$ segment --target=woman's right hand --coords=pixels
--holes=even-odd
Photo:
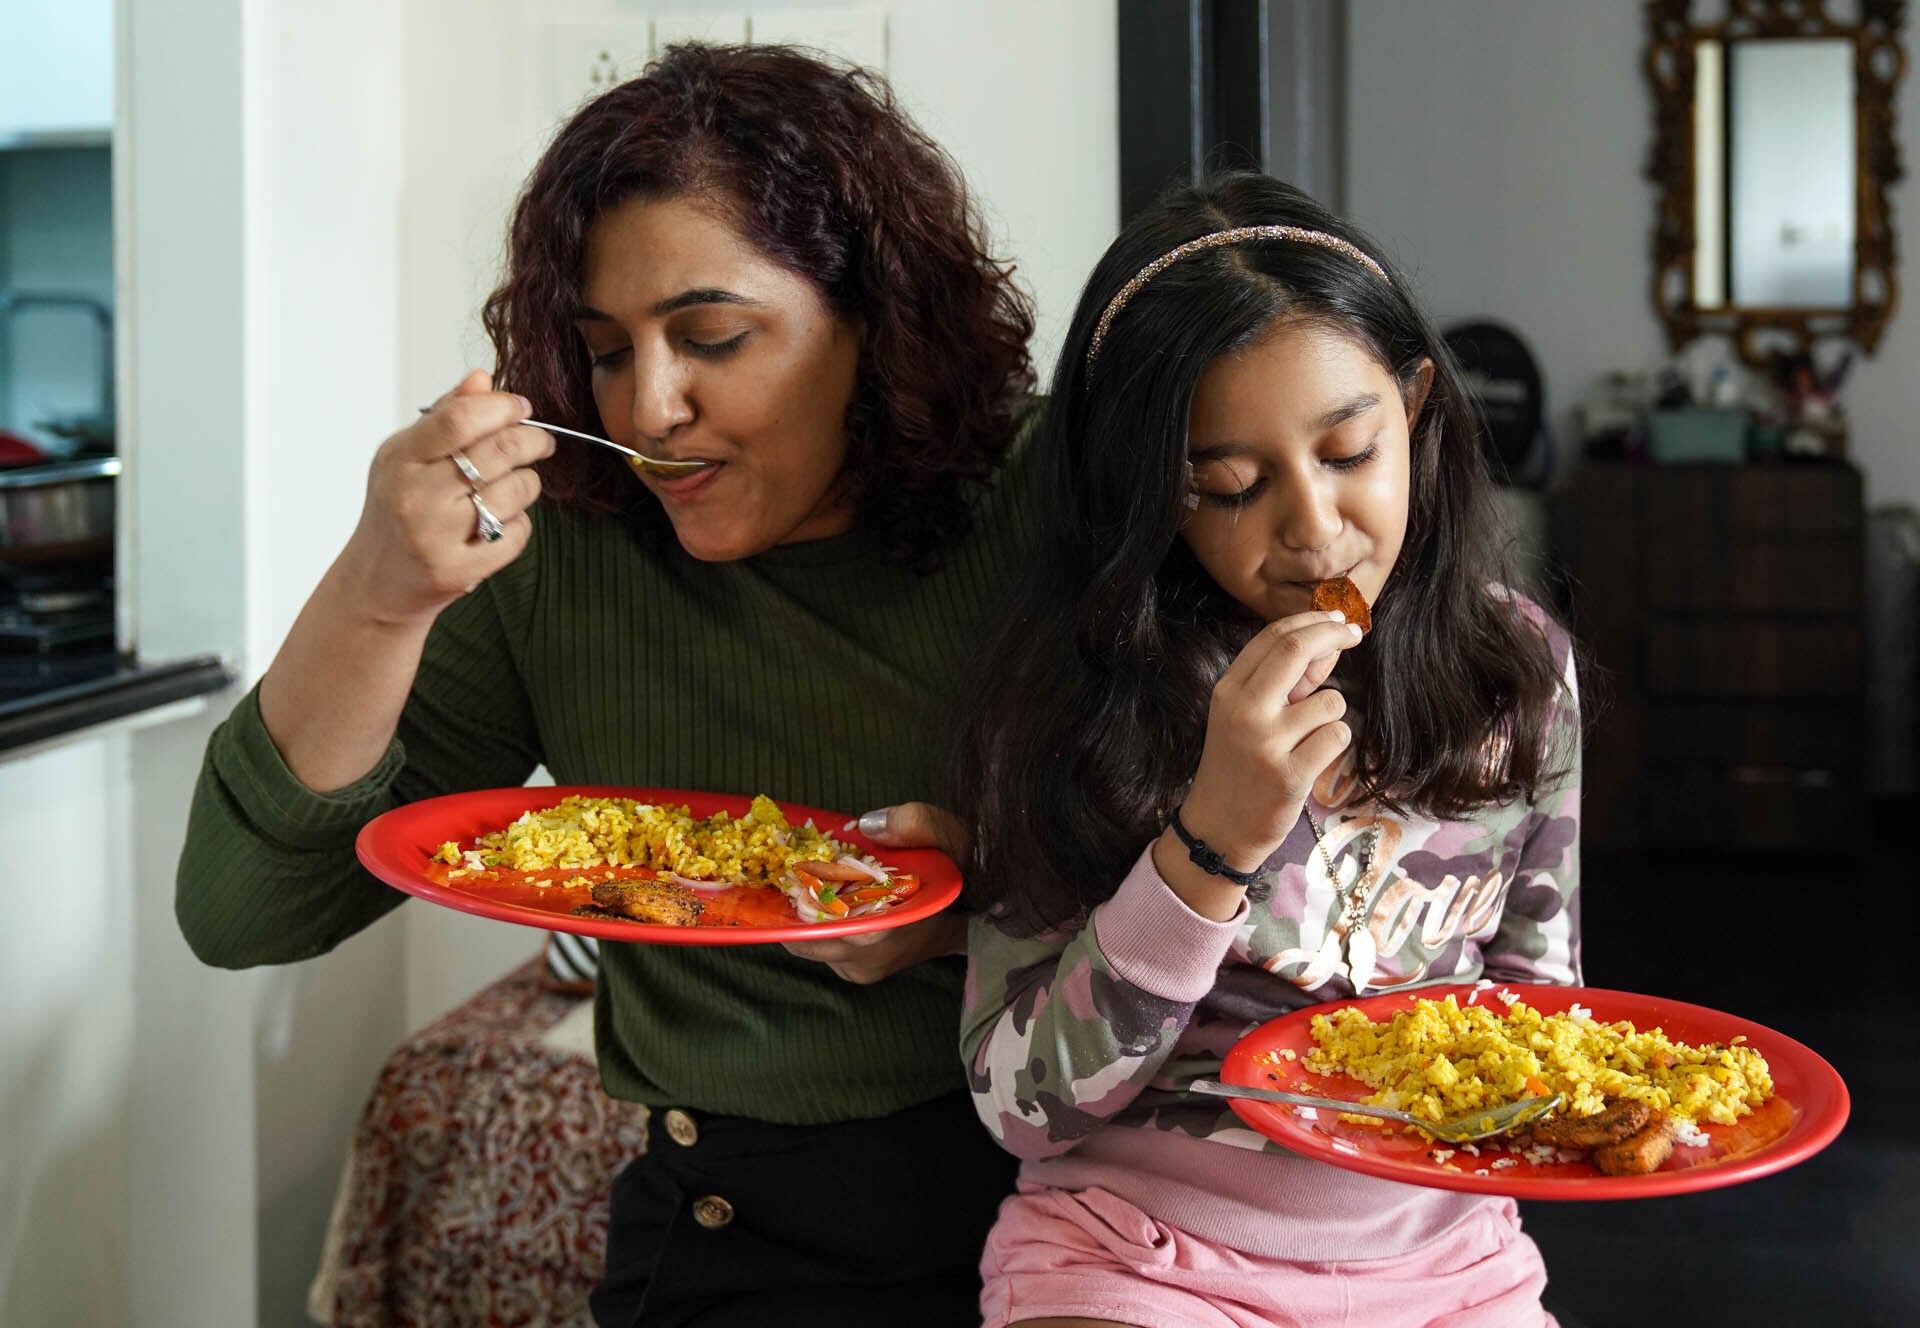
[[[400,626],[428,620],[520,554],[532,533],[527,510],[539,495],[541,481],[530,465],[552,453],[555,439],[544,430],[519,424],[532,413],[524,397],[492,390],[489,374],[476,369],[418,420],[387,438],[371,463],[363,512],[340,560],[364,612],[383,625]],[[481,499],[504,527],[500,538],[489,543],[480,539],[472,486],[450,458],[461,452],[481,476]]]
[[[1214,687],[1201,761],[1180,812],[1182,822],[1238,870],[1251,870],[1267,859],[1291,830],[1316,779],[1350,745],[1351,733],[1344,721],[1345,701],[1339,690],[1321,687],[1342,652],[1359,643],[1362,634],[1337,613],[1314,611],[1283,618],[1266,626],[1245,646]]]

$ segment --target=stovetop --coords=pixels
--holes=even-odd
[[[0,563],[0,759],[124,717],[228,688],[237,680],[222,659],[210,654],[158,662],[145,661],[117,650],[111,559],[57,569],[27,571]]]
[[[115,650],[115,607],[110,563],[92,562],[56,569],[24,569],[0,564],[0,702],[110,676],[126,666]]]

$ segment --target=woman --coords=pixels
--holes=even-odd
[[[560,782],[762,791],[809,805],[873,809],[927,796],[930,713],[1026,548],[1018,434],[1031,384],[1029,307],[991,257],[952,163],[896,110],[884,85],[783,49],[687,46],[579,111],[536,165],[510,226],[508,275],[485,306],[500,384],[477,373],[378,450],[361,521],[257,687],[211,740],[180,867],[177,913],[196,954],[222,966],[285,962],[320,954],[401,902],[355,865],[353,834],[384,809],[447,791],[518,784],[540,763]],[[978,1247],[1011,1172],[973,1118],[954,1053],[963,924],[939,919],[866,937],[781,947],[603,946],[596,1015],[602,1080],[613,1095],[686,1112],[696,1128],[656,1142],[615,1184],[606,1276],[593,1301],[600,1323],[974,1322]],[[599,433],[652,456],[701,462],[691,475],[637,479],[616,455],[521,424],[529,417]],[[893,842],[936,842],[927,825],[894,818]]]

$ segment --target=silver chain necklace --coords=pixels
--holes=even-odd
[[[1376,824],[1355,844],[1358,867],[1348,900],[1347,911],[1351,912],[1363,902],[1372,883],[1373,858],[1381,836],[1381,828]],[[1325,829],[1314,816],[1309,806],[1303,801],[1302,808],[1315,839],[1315,846],[1327,871],[1329,881],[1338,893],[1342,893],[1339,874],[1325,844]]]

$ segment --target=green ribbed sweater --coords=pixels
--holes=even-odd
[[[228,968],[295,961],[322,954],[406,899],[358,866],[352,840],[366,820],[394,806],[446,792],[521,784],[539,763],[559,782],[754,792],[851,813],[932,795],[930,755],[958,671],[1003,600],[1031,540],[1030,412],[994,490],[978,503],[972,533],[929,575],[881,562],[858,533],[778,548],[734,563],[698,563],[676,546],[650,553],[615,519],[541,507],[528,551],[437,619],[395,740],[379,765],[356,784],[322,796],[299,784],[277,754],[250,693],[209,740],[177,876],[176,912],[185,937],[202,960]],[[965,1087],[957,1043],[961,960],[928,962],[871,986],[855,986],[775,945],[706,947],[603,944],[596,1019],[602,1081],[615,1097],[799,1124],[882,1115]]]

